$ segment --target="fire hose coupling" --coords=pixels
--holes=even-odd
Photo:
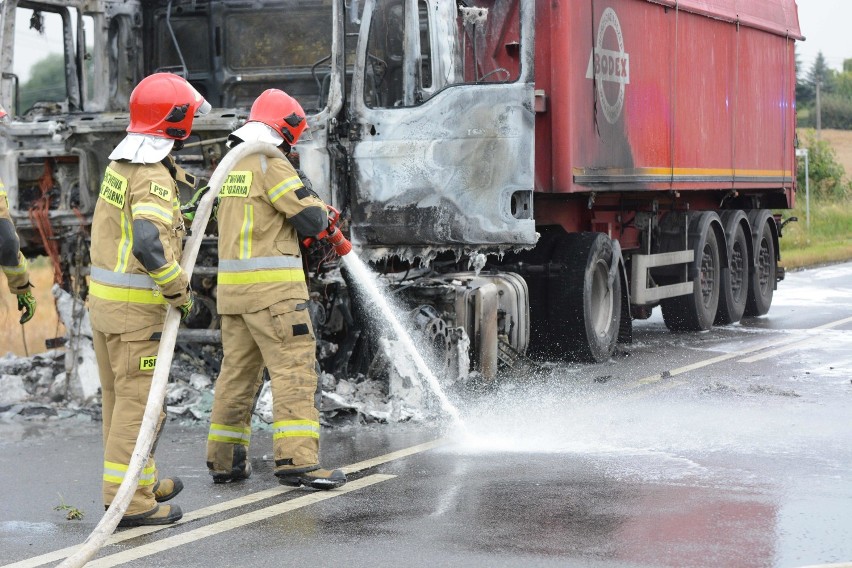
[[[339,256],[343,256],[351,252],[352,248],[351,242],[344,236],[338,225],[340,218],[340,212],[334,207],[327,205],[329,216],[329,222],[328,227],[316,236],[316,240],[326,240],[334,249]],[[302,243],[307,247],[314,243],[315,238],[305,238]]]

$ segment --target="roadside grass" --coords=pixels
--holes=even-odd
[[[780,242],[781,254],[781,265],[790,270],[815,266],[831,263],[852,260],[852,199],[840,201],[832,201],[811,199],[810,214],[810,229],[806,223],[806,211],[804,197],[800,195],[793,211],[783,211],[784,217],[796,216],[799,222],[787,224]]]
[[[0,277],[0,328],[3,332],[0,336],[0,357],[10,352],[16,355],[35,354],[46,350],[45,339],[63,336],[65,332],[64,326],[59,320],[51,290],[53,282],[53,270],[49,260],[45,257],[31,259],[30,270],[31,281],[34,286],[33,293],[37,302],[36,315],[24,327],[19,324],[20,313],[17,309],[17,297],[10,293],[5,277]],[[26,340],[26,349],[23,340],[25,334]]]

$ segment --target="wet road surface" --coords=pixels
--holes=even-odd
[[[187,487],[176,500],[187,514],[178,526],[120,530],[91,566],[264,566],[268,565],[365,566],[679,566],[807,566],[852,561],[852,263],[790,274],[777,291],[770,315],[701,334],[669,334],[658,313],[648,321],[637,321],[634,343],[601,365],[551,365],[536,373],[507,379],[485,392],[454,396],[465,418],[464,427],[444,423],[355,426],[324,431],[322,451],[325,466],[347,467],[351,482],[337,491],[317,492],[278,486],[272,473],[270,432],[256,432],[250,449],[255,473],[244,484],[212,485],[204,467],[205,425],[168,424],[157,454],[162,473],[180,475]],[[100,518],[100,424],[82,420],[0,423],[0,566],[54,565],[85,538]],[[82,521],[65,521],[63,512],[52,509],[62,501],[87,513]]]

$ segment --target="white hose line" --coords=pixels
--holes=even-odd
[[[58,568],[80,568],[95,556],[114,531],[124,514],[137,487],[142,468],[147,462],[155,437],[155,432],[163,406],[166,388],[180,319],[179,310],[168,307],[151,385],[142,423],[127,472],[113,501],[96,527],[76,552],[60,564]],[[225,156],[213,173],[209,183],[210,189],[202,196],[192,224],[191,236],[187,240],[180,264],[189,279],[191,277],[205,229],[213,209],[213,204],[228,174],[240,160],[251,154],[261,154],[271,157],[282,157],[282,153],[269,143],[252,143],[239,145]]]

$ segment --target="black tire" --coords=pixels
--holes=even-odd
[[[750,317],[766,315],[771,307],[776,282],[777,264],[777,257],[773,235],[769,223],[774,221],[770,218],[764,222],[754,248],[755,260],[750,266],[755,266],[750,282],[748,295],[744,315]]]
[[[550,263],[557,241],[566,234],[562,228],[557,226],[546,226],[538,229],[541,235],[536,247],[531,250],[509,253],[504,256],[503,263],[508,264],[522,263],[528,265],[541,266],[543,270],[536,272],[524,271],[523,277],[527,284],[528,290],[530,317],[530,338],[527,354],[533,357],[542,358],[550,357],[552,353],[548,346],[550,339],[549,333],[550,325],[549,317],[550,313],[550,307],[548,303],[548,283],[549,277],[544,267]]]
[[[720,291],[718,307],[714,324],[719,325],[726,325],[740,321],[745,310],[749,290],[750,260],[748,241],[743,225],[733,218],[734,227],[726,227],[726,235],[729,235],[728,250],[728,256],[729,266],[722,269],[720,281]]]
[[[620,327],[621,313],[621,280],[618,272],[610,284],[609,277],[613,256],[612,240],[602,233],[572,233],[559,238],[553,253],[553,262],[563,265],[563,269],[552,276],[548,284],[548,298],[550,306],[549,346],[552,353],[575,361],[602,362],[611,357],[615,349]]]
[[[705,223],[702,233],[694,244],[695,258],[689,272],[694,275],[695,286],[692,294],[663,300],[661,304],[665,324],[672,331],[705,331],[711,329],[718,307],[721,270],[719,244],[712,223]]]

